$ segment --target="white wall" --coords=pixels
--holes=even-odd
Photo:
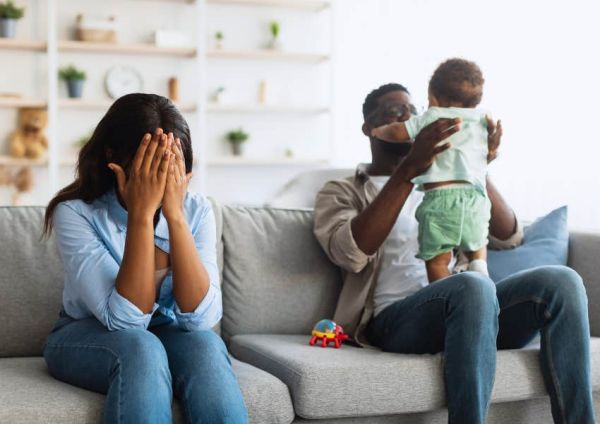
[[[460,56],[475,60],[482,68],[486,81],[483,106],[503,121],[505,132],[500,158],[492,164],[490,172],[503,193],[523,219],[533,219],[562,204],[570,206],[570,226],[577,228],[600,228],[600,137],[597,128],[597,101],[600,96],[600,56],[597,43],[600,38],[598,1],[588,0],[560,1],[402,0],[342,0],[338,8],[336,93],[338,110],[335,164],[345,166],[369,159],[368,141],[360,132],[362,100],[370,90],[385,82],[399,82],[409,87],[415,102],[425,105],[428,79],[436,66],[447,57]]]

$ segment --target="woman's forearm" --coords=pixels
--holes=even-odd
[[[115,284],[118,293],[134,304],[145,313],[150,313],[153,307],[156,294],[154,280],[155,263],[154,248],[154,234],[153,215],[129,213],[127,232],[123,259]]]
[[[173,294],[176,302],[182,312],[191,312],[195,310],[207,294],[210,284],[209,277],[199,257],[192,234],[183,214],[180,217],[167,219],[169,231],[170,251],[170,257],[173,276]]]

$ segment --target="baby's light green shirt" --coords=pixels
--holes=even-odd
[[[424,173],[412,180],[420,190],[425,183],[459,180],[467,181],[485,193],[487,166],[488,144],[488,134],[486,116],[486,112],[480,109],[449,107],[450,108],[430,107],[425,113],[419,116],[413,116],[404,122],[409,136],[413,139],[423,128],[440,118],[461,118],[461,130],[447,139],[442,141],[440,145],[450,142],[453,147],[437,155],[431,167]]]

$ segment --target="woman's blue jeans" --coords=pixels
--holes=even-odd
[[[495,376],[496,349],[518,349],[528,344],[537,334],[541,333],[540,361],[542,374],[550,397],[554,422],[563,424],[589,424],[595,422],[594,417],[590,373],[589,330],[587,298],[581,278],[574,270],[562,266],[545,266],[517,273],[495,284],[480,273],[468,272],[454,275],[429,285],[413,295],[389,306],[372,320],[367,330],[371,342],[386,351],[401,353],[431,353],[444,352],[444,368],[449,418],[449,423],[485,423]]]
[[[172,424],[172,392],[179,400],[186,423],[247,423],[247,414],[242,395],[224,344],[220,337],[211,331],[182,331],[174,324],[151,327],[147,330],[135,329],[108,331],[100,322],[93,318],[74,320],[63,316],[49,336],[43,353],[51,375],[67,383],[107,395],[104,410],[104,423],[151,423]]]

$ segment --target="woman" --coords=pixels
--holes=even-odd
[[[105,423],[171,423],[172,390],[180,401],[186,422],[237,423],[247,422],[247,412],[223,342],[211,329],[221,318],[222,309],[217,262],[215,220],[210,204],[205,197],[186,192],[193,161],[190,134],[187,123],[168,99],[156,95],[132,94],[118,99],[100,122],[89,141],[80,152],[75,181],[60,191],[49,203],[45,219],[45,234],[54,230],[65,270],[63,310],[44,347],[44,356],[50,372],[55,378],[83,388],[107,394],[104,416]]]

